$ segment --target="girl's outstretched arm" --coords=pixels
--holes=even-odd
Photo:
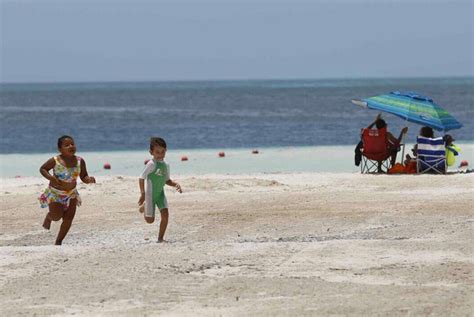
[[[81,159],[81,168],[80,177],[82,181],[83,182],[87,184],[94,183],[96,183],[96,181],[94,177],[88,175],[88,174],[85,161],[84,159]]]

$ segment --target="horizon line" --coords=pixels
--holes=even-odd
[[[209,79],[173,79],[165,80],[167,79],[153,80],[115,80],[93,81],[77,81],[73,80],[59,81],[30,81],[32,82],[24,81],[18,81],[8,82],[0,81],[0,85],[37,85],[60,84],[116,84],[139,83],[180,83],[203,82],[252,82],[275,81],[303,81],[307,80],[320,81],[356,80],[375,80],[379,79],[402,80],[442,79],[474,79],[474,75],[454,75],[452,76],[412,76],[408,77],[396,76],[380,77],[376,76],[344,77],[322,77],[318,78],[306,77],[294,78],[296,77],[280,78],[231,78]]]

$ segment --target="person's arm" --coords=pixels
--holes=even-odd
[[[452,143],[451,144],[446,146],[446,148],[447,150],[452,152],[455,155],[453,156],[458,156],[460,151],[460,148],[456,145]]]
[[[406,134],[408,130],[408,127],[404,127],[401,131],[398,139],[398,143],[401,143],[402,137],[403,139],[404,134]]]
[[[366,128],[371,129],[380,118],[381,120],[381,116],[382,116],[380,112],[376,117],[374,121]]]
[[[57,178],[53,175],[50,174],[49,171],[54,168],[55,164],[55,162],[54,158],[51,158],[45,162],[40,168],[40,174],[51,182],[55,182],[56,183],[58,182]]]
[[[412,150],[412,152],[415,158],[417,157],[417,154],[418,144],[415,144]]]
[[[84,159],[81,159],[80,163],[81,165],[80,178],[82,181],[83,182],[87,184],[96,183],[96,181],[94,177],[88,175],[88,174],[85,161]]]
[[[143,204],[145,200],[145,190],[144,179],[140,178],[139,177],[139,181],[140,197],[138,203],[139,206]]]
[[[399,140],[393,136],[390,132],[387,132],[387,138],[388,142],[392,144],[397,145],[399,144]]]
[[[170,179],[170,168],[169,164],[165,164],[167,165],[166,174],[166,181],[165,183],[169,186],[173,186],[179,193],[183,193],[182,192],[181,186],[177,183]]]
[[[139,177],[139,181],[140,197],[138,202],[139,206],[143,204],[145,200],[145,180],[154,168],[154,164],[153,161],[149,161],[145,167],[142,173]]]
[[[180,185],[176,182],[175,182],[170,179],[169,178],[166,182],[166,184],[170,186],[175,187],[178,192],[181,193],[182,193],[182,189]]]

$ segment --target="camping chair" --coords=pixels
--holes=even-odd
[[[386,172],[390,169],[391,165],[390,160],[390,154],[388,146],[387,135],[386,128],[379,129],[375,129],[363,128],[361,131],[361,135],[363,146],[361,153],[362,155],[361,169],[361,173],[371,173],[378,172],[378,161],[382,162],[382,169]]]
[[[431,173],[445,174],[447,169],[446,166],[446,153],[444,141],[442,137],[434,138],[429,138],[418,136],[417,139],[417,173],[421,174],[433,172]]]

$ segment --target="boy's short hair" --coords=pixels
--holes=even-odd
[[[59,137],[57,141],[58,150],[60,148],[61,148],[62,145],[65,140],[68,139],[74,140],[71,136],[67,135],[62,135],[64,136]]]
[[[377,129],[381,129],[385,127],[386,127],[386,123],[383,119],[380,119],[376,120],[375,124],[377,128]]]
[[[160,146],[166,149],[167,147],[166,141],[163,138],[159,137],[151,137],[150,140],[150,151],[154,151],[153,150],[155,146]]]

